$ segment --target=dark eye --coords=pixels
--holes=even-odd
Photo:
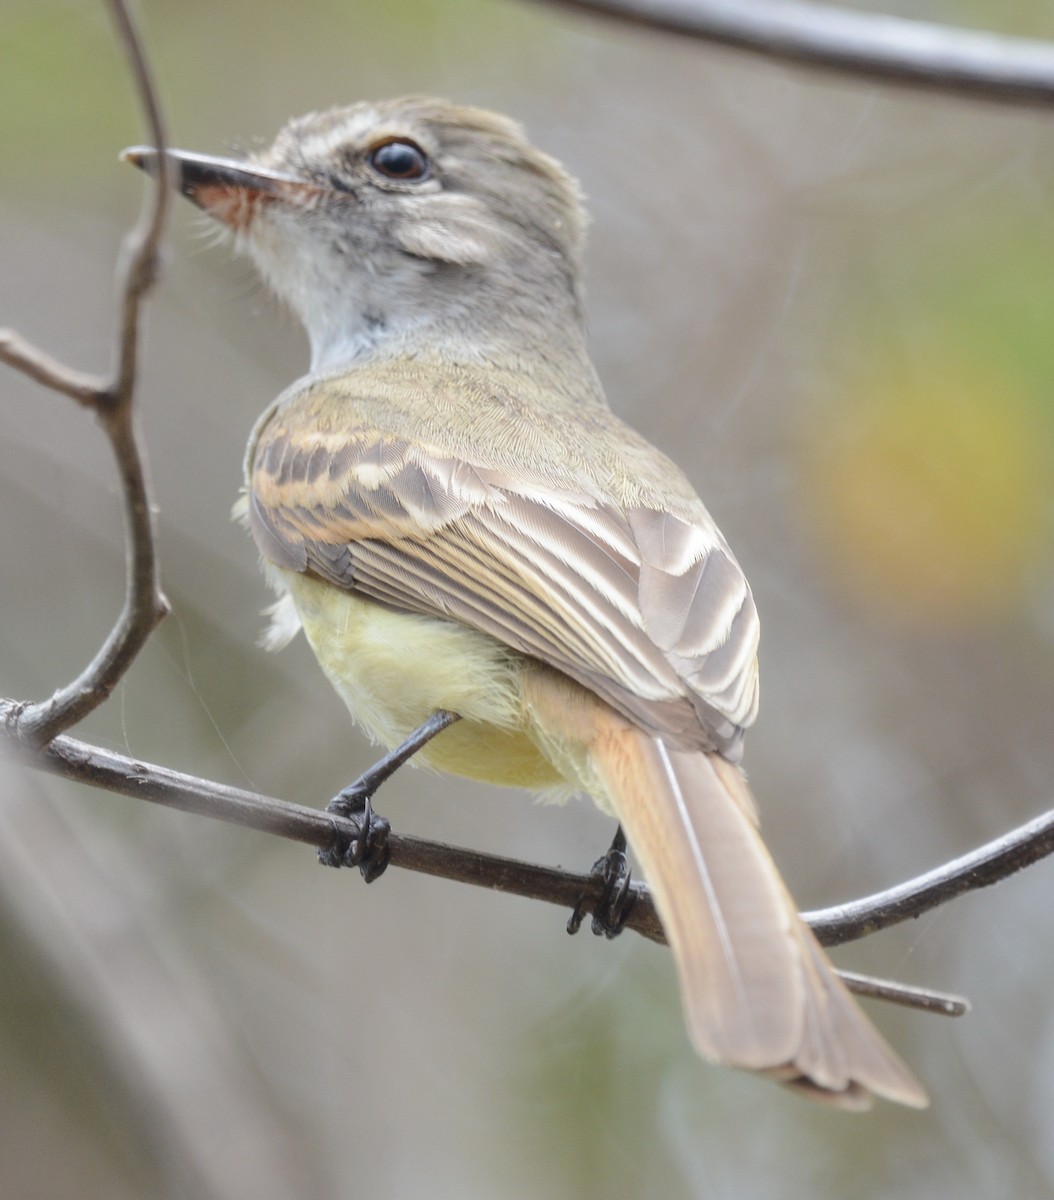
[[[392,140],[383,143],[371,150],[367,157],[368,163],[378,172],[388,178],[396,180],[409,181],[421,180],[427,176],[429,169],[429,161],[426,155],[414,142],[407,140]]]

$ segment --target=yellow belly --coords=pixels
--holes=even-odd
[[[445,619],[397,612],[303,575],[281,571],[281,581],[290,594],[309,642],[323,669],[357,721],[369,736],[389,749],[399,743],[439,708],[457,712],[463,719],[444,731],[414,757],[440,770],[506,786],[523,787],[553,795],[574,790],[576,783],[565,778],[541,751],[531,736],[531,723],[524,709],[522,680],[525,672],[537,669],[533,663],[488,636]]]

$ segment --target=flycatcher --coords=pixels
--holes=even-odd
[[[287,389],[258,420],[247,452],[245,516],[280,600],[271,642],[278,644],[302,627],[321,665],[359,723],[376,741],[393,748],[437,712],[461,717],[419,752],[438,769],[553,796],[584,790],[620,822],[650,886],[677,966],[688,1029],[697,1051],[710,1060],[758,1072],[844,1108],[865,1107],[873,1094],[923,1107],[926,1094],[857,1006],[797,911],[758,832],[757,810],[737,761],[758,705],[758,618],[745,576],[690,482],[672,462],[610,412],[586,348],[580,278],[585,218],[577,184],[505,117],[432,99],[410,98],[333,110],[290,121],[269,150],[242,161],[171,153],[182,192],[223,225],[304,323],[313,349],[310,373]],[[127,156],[149,169],[154,152],[136,149]]]

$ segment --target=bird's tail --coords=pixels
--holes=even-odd
[[[918,1108],[928,1104],[924,1090],[859,1008],[810,930],[804,924],[758,832],[754,802],[741,771],[718,755],[670,749],[657,739],[617,719],[600,723],[590,750],[592,765],[643,869],[676,962],[687,1023],[694,1046],[707,1059],[761,1073],[845,1109],[868,1107],[872,1093]]]

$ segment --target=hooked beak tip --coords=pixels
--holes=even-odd
[[[302,196],[307,192],[317,190],[317,186],[291,175],[255,166],[246,162],[172,149],[166,152],[165,161],[172,185],[197,206],[222,223],[236,230],[247,230],[256,208],[265,200]],[[131,163],[153,177],[158,177],[162,157],[155,147],[133,146],[120,152],[120,160]]]
[[[149,170],[152,163],[156,161],[157,153],[152,147],[134,146],[123,149],[119,155],[119,161],[130,163],[143,170]]]

